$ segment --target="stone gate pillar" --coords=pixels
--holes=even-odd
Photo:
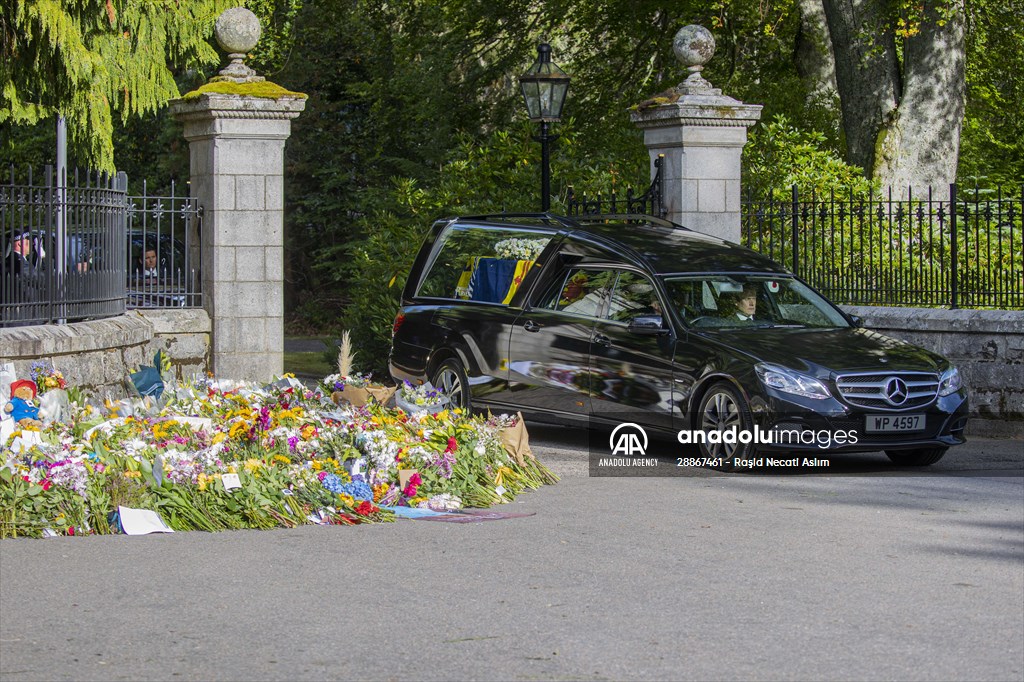
[[[644,140],[650,154],[652,178],[654,173],[654,160],[662,153],[663,204],[669,219],[703,233],[739,243],[740,239],[740,157],[747,138],[747,129],[759,120],[762,106],[743,103],[724,95],[699,74],[714,52],[714,39],[708,30],[699,26],[685,26],[676,34],[673,47],[678,59],[690,69],[690,75],[683,83],[639,105],[630,118],[644,133]]]
[[[173,114],[184,123],[184,134],[190,145],[191,193],[204,211],[200,238],[203,299],[212,323],[211,366],[216,378],[263,381],[283,372],[283,182],[284,144],[290,133],[290,123],[305,107],[305,95],[289,92],[257,75],[241,61],[254,46],[260,32],[258,21],[252,13],[241,7],[227,10],[217,21],[217,40],[234,61],[207,84],[171,104]]]

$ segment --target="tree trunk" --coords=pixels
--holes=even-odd
[[[867,175],[903,195],[909,187],[918,195],[926,186],[943,187],[955,180],[966,94],[965,69],[964,0],[925,0],[917,33],[904,39],[902,72],[897,55],[895,35],[886,0],[823,0],[836,62],[836,79],[841,102],[848,161],[864,168]]]
[[[888,127],[884,126],[880,132],[879,154],[875,160],[874,177],[884,185],[889,185],[902,192],[909,187],[918,195],[928,187],[941,188],[955,181],[959,153],[960,135],[964,115],[966,92],[964,27],[964,6],[962,0],[926,3],[919,34],[906,39],[904,50],[904,79],[903,94],[896,115]],[[950,10],[944,16],[937,11],[936,4],[946,5]]]
[[[871,176],[875,166],[876,144],[880,128],[890,124],[899,103],[901,80],[894,35],[887,23],[887,14],[884,0],[822,0],[835,56],[837,86],[840,98],[848,161],[864,169],[866,175]]]
[[[835,62],[822,0],[798,0],[800,15],[800,22],[795,44],[794,57],[796,68],[806,88],[809,101],[832,99],[837,92],[835,72]]]

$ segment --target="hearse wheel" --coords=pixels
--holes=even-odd
[[[925,448],[906,450],[887,450],[886,454],[893,463],[903,466],[925,466],[933,464],[937,462],[944,456],[948,449],[947,447],[933,447],[931,448]]]
[[[444,360],[437,368],[432,375],[431,382],[434,387],[440,390],[450,398],[452,407],[459,407],[467,411],[471,409],[471,404],[469,386],[466,374],[459,360],[452,358]]]
[[[749,407],[741,394],[730,383],[718,382],[708,389],[701,399],[698,414],[698,429],[709,433],[715,431],[726,432],[734,428],[738,431],[751,431],[753,422]],[[733,463],[736,458],[751,458],[756,450],[752,443],[698,443],[702,458],[722,459],[722,465],[715,467],[730,472],[736,468]]]

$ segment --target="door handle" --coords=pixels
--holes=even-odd
[[[605,347],[611,347],[611,342],[609,338],[602,334],[598,333],[593,336],[592,341],[596,343]]]
[[[541,325],[537,323],[532,320],[527,320],[523,326],[524,330],[528,332],[536,332],[541,330]]]

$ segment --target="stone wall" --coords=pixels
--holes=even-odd
[[[977,435],[1024,437],[1024,311],[960,310],[842,306],[848,313],[859,316],[866,327],[939,353],[959,367],[970,395],[972,419],[967,433]]]
[[[127,396],[128,373],[142,366],[151,364],[157,349],[168,353],[176,375],[181,379],[204,374],[209,370],[210,319],[202,309],[133,311],[119,317],[60,325],[45,325],[0,329],[0,364],[13,363],[17,378],[29,378],[32,362],[45,361],[61,372],[70,385],[76,386],[102,397],[118,398]]]

